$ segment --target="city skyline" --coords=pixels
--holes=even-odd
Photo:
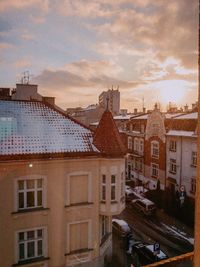
[[[178,106],[194,103],[197,99],[197,56],[198,34],[198,1],[192,1],[189,6],[187,0],[167,1],[152,1],[148,0],[142,1],[137,0],[133,1],[126,0],[112,1],[103,0],[99,1],[48,1],[32,0],[27,2],[22,0],[18,1],[1,1],[0,8],[1,17],[0,38],[0,50],[2,55],[0,62],[0,76],[1,86],[13,87],[16,81],[20,80],[23,72],[28,69],[33,76],[31,82],[38,83],[41,95],[56,96],[56,104],[65,109],[69,107],[84,106],[98,102],[98,94],[114,86],[114,90],[119,86],[121,97],[121,108],[127,108],[130,112],[135,108],[141,108],[143,96],[147,109],[151,108],[155,102],[160,102],[164,110],[168,102],[176,102]]]

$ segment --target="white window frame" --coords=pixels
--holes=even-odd
[[[159,165],[155,163],[151,163],[151,176],[155,178],[158,178],[159,176]],[[157,173],[156,174],[155,176],[154,171],[155,169]]]
[[[169,143],[169,150],[172,152],[176,152],[177,150],[177,141],[173,139],[171,139]]]
[[[111,180],[111,196],[110,194],[111,202],[112,202],[116,201],[117,197],[116,193],[117,195],[116,188],[116,181],[117,177],[116,174],[112,174],[110,178]],[[112,181],[112,177],[115,177],[115,182]],[[114,192],[114,198],[112,198],[112,192]]]
[[[197,165],[197,152],[196,151],[192,151],[192,166],[196,167]]]
[[[45,226],[41,226],[41,227],[25,229],[21,229],[15,232],[15,261],[16,263],[25,261],[30,260],[31,262],[31,260],[43,257],[47,257],[48,255],[48,244],[47,239],[48,241],[47,231],[47,227]],[[29,243],[27,242],[33,241],[33,240],[30,239],[29,241],[27,239],[23,242],[23,241],[20,242],[19,239],[19,233],[24,233],[26,237],[27,236],[27,232],[32,231],[36,232],[38,230],[42,230],[42,238],[35,238],[34,240],[34,248],[36,253],[36,256],[27,258],[27,244]],[[24,259],[20,259],[19,250],[19,244],[22,243],[24,243],[25,244],[24,249],[25,253],[25,257]],[[38,255],[37,252],[37,242],[38,240],[42,240],[42,255]]]
[[[128,149],[131,150],[132,150],[132,137],[130,136],[128,136]]]
[[[139,146],[140,147],[139,150],[142,155],[144,151],[144,140],[142,139],[140,139]]]
[[[151,157],[154,158],[159,159],[159,142],[157,141],[152,141],[151,144]]]
[[[101,180],[102,178],[101,185],[101,201],[106,201],[106,175],[104,174],[102,174]],[[104,180],[105,177],[105,182]],[[105,193],[105,198],[104,196]]]
[[[17,177],[19,178],[15,179],[14,188],[14,210],[15,212],[23,210],[31,210],[39,208],[46,208],[47,206],[47,177],[42,175],[26,175],[28,176]],[[33,207],[27,207],[27,205],[26,192],[30,191],[34,191],[36,195],[37,189],[33,190],[31,189],[19,190],[18,186],[18,182],[23,180],[25,181],[32,180],[36,181],[34,182],[35,184],[38,179],[42,179],[42,205],[40,206],[34,205]],[[24,208],[19,208],[19,194],[20,192],[24,192]],[[36,205],[36,197],[35,199],[35,203]]]
[[[101,239],[107,234],[109,233],[109,217],[104,215],[101,215]]]
[[[70,206],[71,202],[70,201],[70,180],[73,176],[86,175],[88,176],[88,197],[87,199],[88,203],[91,203],[93,198],[92,191],[93,191],[92,188],[92,176],[91,172],[77,171],[76,172],[72,172],[67,174],[66,183],[66,206]]]
[[[175,174],[177,173],[177,164],[176,159],[170,159],[170,168],[169,172]]]

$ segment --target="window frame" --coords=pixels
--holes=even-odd
[[[133,146],[133,141],[131,136],[128,136],[128,141],[127,139],[128,145],[128,149],[131,150],[132,150]]]
[[[157,159],[159,159],[159,151],[160,153],[159,142],[157,141],[151,141],[151,157]],[[154,152],[157,151],[156,153]],[[155,147],[156,146],[158,147]]]
[[[169,172],[173,174],[177,174],[177,163],[176,159],[172,159],[170,158]]]
[[[101,201],[105,202],[106,200],[106,175],[104,174],[102,174],[101,179],[101,198],[100,196]],[[105,198],[103,197],[104,195],[105,193]],[[105,182],[104,180],[105,177]]]
[[[116,192],[117,194],[116,189],[116,181],[117,177],[116,174],[112,174],[110,178],[111,180],[111,187],[110,188],[111,192],[110,196],[111,202],[114,202],[118,199],[117,198]],[[115,177],[115,181],[113,183],[112,178]],[[114,191],[114,197],[113,199],[112,195]]]
[[[43,175],[29,175],[25,176],[17,177],[17,179],[15,179],[14,188],[14,210],[15,212],[28,211],[30,210],[47,208],[47,177]],[[41,206],[37,206],[27,207],[27,199],[25,195],[24,198],[26,201],[24,208],[19,208],[19,191],[23,192],[22,191],[24,190],[19,190],[18,185],[19,181],[25,181],[36,180],[40,180],[38,179],[42,179],[42,204]],[[29,191],[30,190],[26,191],[25,192],[25,193]],[[33,201],[36,203],[36,200]],[[35,191],[37,191],[36,189]],[[30,191],[31,193],[31,190]]]
[[[197,182],[196,184],[196,178],[194,177],[191,178],[191,184],[190,182],[191,188],[190,186],[190,191],[194,196],[196,192],[196,186]]]
[[[177,140],[173,139],[170,139],[169,146],[169,151],[174,152],[178,151],[177,150]]]
[[[15,244],[16,242],[15,249],[15,262],[18,263],[22,263],[26,261],[30,261],[30,262],[35,259],[44,258],[42,257],[47,257],[48,253],[48,247],[47,238],[48,240],[47,231],[47,227],[45,226],[40,226],[42,227],[37,227],[25,229],[21,229],[15,232]],[[32,241],[33,243],[34,241],[34,247],[35,253],[36,253],[34,257],[27,257],[28,250],[27,248],[27,244]],[[28,232],[32,232],[30,231],[34,231],[34,239],[27,240],[29,239],[27,238],[26,239],[26,240],[20,242],[19,238],[19,234],[22,233],[27,237],[28,233]],[[20,259],[20,244],[25,244],[24,247],[24,255],[25,255],[24,259]],[[42,240],[42,254],[40,255],[38,255],[38,244],[37,244],[39,240]],[[42,237],[35,237],[35,233],[39,230],[42,230]]]
[[[151,177],[156,178],[160,177],[159,176],[159,164],[155,163],[151,163]],[[153,174],[153,170],[157,169],[155,170],[157,170],[157,174],[155,175]],[[156,168],[153,167],[157,166],[156,167]]]
[[[197,151],[192,151],[192,164],[190,164],[194,167],[197,167]]]

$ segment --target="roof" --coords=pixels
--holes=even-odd
[[[106,110],[103,114],[98,126],[95,132],[94,139],[94,143],[97,148],[106,156],[111,157],[122,157],[126,153],[126,149],[121,139],[118,128],[117,127],[110,111]]]
[[[114,116],[114,120],[128,120],[133,116],[129,114],[125,115],[120,115]]]
[[[140,119],[147,120],[149,113],[145,114],[144,114],[133,116],[132,115],[131,120],[133,120],[138,119],[136,120]]]
[[[166,119],[168,119],[173,118],[184,114],[182,113],[164,113]]]
[[[91,131],[63,113],[63,114],[59,111],[42,102],[36,101],[8,101],[0,100],[0,159],[4,156],[35,155],[39,156],[47,154],[56,154],[60,153],[64,155],[69,154],[87,153],[91,154],[95,154],[99,152],[93,144],[92,131]]]
[[[191,113],[183,114],[179,116],[173,118],[176,119],[193,119],[197,120],[198,118],[198,112],[193,112]]]
[[[190,131],[176,130],[169,130],[169,132],[165,135],[172,136],[176,136],[191,137],[196,137],[195,133],[193,132],[195,131]]]

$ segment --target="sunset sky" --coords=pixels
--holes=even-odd
[[[79,106],[85,107],[90,104],[98,102],[98,95],[112,86],[119,87],[121,94],[121,108],[127,108],[131,112],[135,107],[141,109],[143,96],[146,108],[151,108],[155,102],[159,101],[164,110],[169,101],[175,102],[179,105],[191,104],[197,100],[197,57],[198,35],[198,0],[66,0],[0,0],[0,87],[14,87],[16,82],[19,82],[23,72],[29,70],[32,75],[31,82],[39,84],[39,94],[56,97],[56,104],[63,108]]]

